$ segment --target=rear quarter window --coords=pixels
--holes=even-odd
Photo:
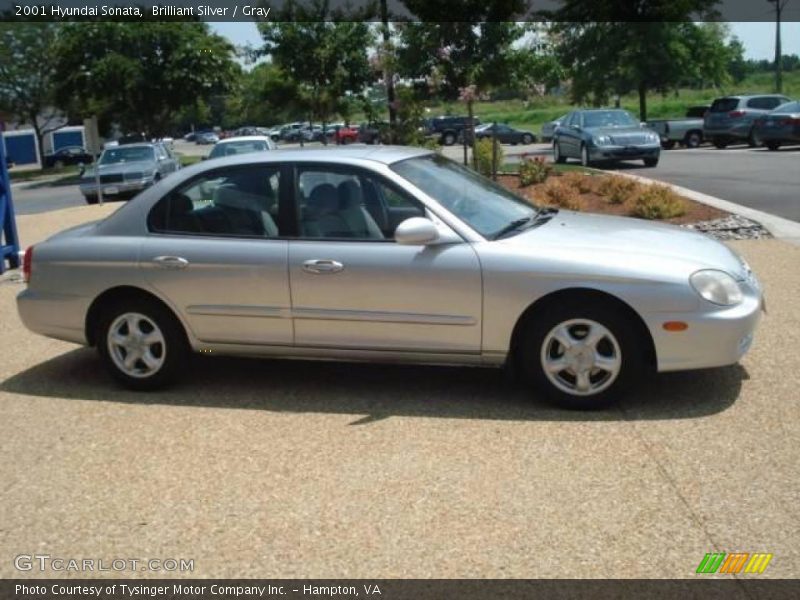
[[[729,112],[734,110],[738,107],[739,103],[739,98],[722,98],[714,101],[709,111],[713,113]]]

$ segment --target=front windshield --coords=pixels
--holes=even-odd
[[[638,126],[639,124],[628,111],[616,110],[610,110],[608,111],[592,111],[584,113],[584,127],[590,128],[595,127],[623,127]]]
[[[407,180],[436,201],[484,237],[491,238],[510,223],[519,219],[533,216],[536,211],[535,207],[493,182],[479,175],[473,171],[439,155],[434,155],[408,159],[391,165],[391,169]]]
[[[146,146],[138,146],[126,147],[122,146],[105,150],[99,162],[101,164],[105,164],[126,163],[140,161],[154,161],[154,151],[152,147]]]
[[[210,153],[210,158],[250,153],[269,150],[266,141],[260,140],[246,140],[248,141],[228,142],[216,145]]]
[[[778,113],[795,113],[800,112],[800,102],[789,102],[781,105],[776,108],[773,112]]]

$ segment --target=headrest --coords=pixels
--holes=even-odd
[[[337,211],[339,207],[339,199],[337,190],[332,184],[324,183],[316,186],[311,193],[308,202],[308,208],[316,214],[320,215],[333,213]]]
[[[214,195],[214,205],[233,209],[254,211],[257,212],[268,209],[269,204],[269,198],[263,196],[242,191],[238,187],[231,185],[222,185],[215,190]]]
[[[346,180],[338,185],[338,192],[340,205],[340,209],[344,210],[359,207],[362,205],[362,195],[360,186],[353,180]]]

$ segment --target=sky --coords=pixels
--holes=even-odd
[[[775,29],[774,22],[747,22],[745,23],[730,23],[732,34],[737,36],[745,46],[745,59],[774,59]],[[238,45],[250,44],[258,47],[261,43],[261,39],[254,22],[211,22],[211,27],[219,33]],[[784,22],[782,26],[782,45],[784,54],[800,54],[800,21],[796,20],[792,22]]]

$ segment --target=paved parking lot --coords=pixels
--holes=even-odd
[[[752,351],[738,367],[659,376],[614,410],[592,413],[567,412],[547,407],[491,370],[480,370],[206,358],[196,361],[183,386],[153,395],[122,391],[106,376],[92,351],[35,336],[22,328],[13,301],[21,286],[6,277],[0,287],[0,462],[0,578],[41,574],[15,572],[12,560],[19,553],[72,557],[193,558],[196,577],[691,577],[706,552],[769,552],[775,555],[763,577],[800,576],[800,363],[796,340],[800,325],[800,248],[772,240],[736,243],[766,285],[769,309]],[[19,218],[22,239],[35,242],[57,229],[108,213],[114,206],[80,208]]]

